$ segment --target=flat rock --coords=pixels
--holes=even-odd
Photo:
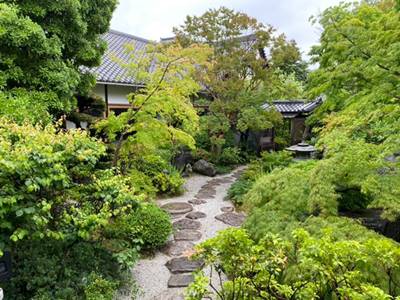
[[[194,246],[194,245],[192,242],[188,241],[171,241],[173,242],[168,242],[166,246],[164,247],[163,252],[168,255],[171,256],[180,256],[184,254],[184,253],[192,250]]]
[[[221,211],[226,213],[229,212],[233,212],[234,211],[234,207],[228,206],[227,207],[223,207],[222,206]]]
[[[228,212],[215,216],[215,220],[216,219],[228,225],[233,226],[241,226],[245,219],[245,216],[242,214],[240,214],[232,212]]]
[[[172,259],[168,261],[165,265],[169,270],[170,272],[174,274],[179,273],[186,273],[195,271],[202,268],[204,266],[204,262],[199,260],[191,260],[187,257],[178,257]]]
[[[202,159],[193,164],[193,171],[198,173],[204,175],[212,177],[216,175],[216,170],[214,165]]]
[[[150,299],[155,300],[185,300],[184,292],[178,292],[177,289],[170,289],[166,288],[166,290],[165,290],[156,296]]]
[[[181,230],[177,231],[174,235],[174,239],[177,241],[185,240],[186,241],[196,241],[200,240],[202,235],[201,232],[195,230],[185,229],[186,230]]]
[[[207,215],[203,212],[198,211],[194,211],[189,213],[184,217],[191,219],[196,219],[205,218]]]
[[[168,281],[168,286],[169,288],[186,287],[194,281],[194,278],[193,274],[173,274]]]
[[[200,228],[201,227],[201,223],[198,221],[187,219],[186,218],[177,221],[173,223],[173,227],[178,230],[189,229],[196,230]]]
[[[191,199],[193,200],[189,200],[188,202],[195,205],[200,205],[206,203],[207,203],[207,201],[203,199]]]
[[[172,202],[161,206],[161,208],[171,214],[175,215],[184,214],[189,212],[193,210],[193,206],[188,203],[184,202]]]

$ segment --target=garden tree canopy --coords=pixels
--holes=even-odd
[[[111,220],[135,208],[141,198],[135,191],[131,189],[126,178],[115,176],[111,170],[102,170],[99,166],[100,160],[105,157],[105,145],[95,139],[88,137],[86,132],[78,131],[58,132],[54,127],[50,125],[44,129],[30,125],[18,125],[1,118],[0,133],[0,164],[1,168],[0,177],[1,188],[0,211],[1,227],[0,242],[0,253],[12,243],[24,239],[30,239],[65,240],[69,242],[81,239],[95,239],[100,237],[99,233]]]
[[[394,6],[394,1],[383,0],[370,4],[363,2],[356,4],[344,4],[328,9],[317,19],[324,28],[320,45],[313,48],[312,53],[314,61],[320,63],[320,68],[310,75],[310,95],[325,94],[327,99],[319,111],[313,116],[311,121],[323,120],[323,125],[319,131],[320,135],[318,144],[321,149],[325,149],[326,160],[321,162],[315,172],[314,192],[312,192],[315,208],[325,210],[321,207],[330,203],[335,203],[334,198],[337,190],[359,189],[365,194],[373,196],[371,206],[386,208],[386,216],[392,220],[400,215],[400,176],[398,171],[399,161],[396,157],[400,147],[400,15]]]
[[[129,95],[128,98],[132,106],[128,111],[117,116],[112,115],[106,120],[101,121],[96,125],[99,132],[105,132],[108,142],[115,142],[113,165],[124,172],[134,167],[141,160],[156,156],[168,163],[178,149],[183,146],[194,147],[195,142],[192,136],[198,128],[198,116],[190,100],[190,96],[195,95],[200,89],[199,83],[194,80],[193,74],[199,71],[196,66],[205,66],[211,50],[205,45],[194,45],[184,48],[176,44],[160,44],[158,45],[150,45],[138,55],[138,51],[133,51],[135,58],[128,64],[120,63],[139,81],[145,83],[144,87]],[[132,50],[132,45],[128,46],[127,51]]]
[[[211,68],[205,72],[199,73],[197,79],[205,91],[212,99],[210,106],[209,134],[213,137],[213,144],[221,146],[224,142],[224,134],[231,128],[235,130],[245,131],[249,129],[257,130],[271,128],[275,122],[279,122],[279,116],[273,111],[267,112],[261,109],[261,104],[268,100],[268,92],[278,86],[284,83],[279,76],[294,71],[296,64],[300,63],[301,59],[300,53],[294,41],[288,42],[284,35],[273,38],[274,29],[259,22],[255,19],[245,14],[222,7],[218,9],[211,9],[199,17],[187,17],[184,25],[174,29],[178,41],[184,46],[194,43],[204,43],[213,48],[213,54],[211,58]]]
[[[82,75],[77,68],[81,66],[94,66],[100,63],[101,56],[105,48],[105,44],[100,40],[100,34],[107,31],[112,14],[116,4],[116,0],[81,0],[63,1],[5,0],[0,5],[0,53],[1,57],[0,70],[0,91],[10,98],[10,101],[18,101],[19,97],[15,93],[15,89],[22,89],[30,92],[37,91],[36,100],[40,106],[45,106],[52,114],[71,110],[76,105],[72,95],[77,91],[83,94],[87,93],[94,82],[94,76],[87,74]]]

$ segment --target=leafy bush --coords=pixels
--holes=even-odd
[[[242,161],[240,154],[240,149],[236,147],[228,147],[223,149],[221,154],[218,158],[218,162],[219,164],[228,165],[236,165],[241,163]]]
[[[243,197],[251,188],[253,184],[252,180],[240,178],[240,179],[234,182],[230,187],[227,194],[228,198],[236,205],[242,205],[243,203]]]
[[[172,228],[170,216],[156,205],[150,203],[148,204],[143,204],[139,209],[114,223],[109,229],[107,235],[121,240],[126,240],[130,242],[130,247],[134,247],[139,246],[142,250],[149,251],[153,251],[158,249],[164,245],[172,232]]]
[[[42,241],[20,241],[13,251],[13,275],[10,281],[2,283],[2,286],[8,299],[64,299],[68,300],[81,299],[85,299],[85,296],[94,296],[102,290],[107,292],[104,296],[113,294],[129,274],[121,272],[120,266],[110,251],[105,250],[101,244],[89,242],[63,242],[47,239]],[[107,284],[102,288],[98,284]],[[112,299],[112,297],[106,297],[105,299]]]
[[[108,300],[113,299],[117,285],[115,282],[105,279],[97,274],[93,272],[87,278],[88,283],[85,289],[85,296],[87,300]]]
[[[203,260],[221,275],[220,269],[224,271],[228,278],[219,289],[218,294],[224,299],[337,299],[390,299],[400,294],[400,249],[398,244],[376,234],[371,234],[363,241],[349,239],[339,240],[332,238],[332,229],[328,226],[321,230],[321,236],[314,237],[307,231],[303,229],[294,230],[288,239],[281,238],[277,235],[267,234],[258,243],[253,241],[243,229],[229,229],[221,232],[215,237],[197,246],[195,257]],[[194,282],[189,288],[187,292],[189,299],[202,299],[210,295],[212,291],[205,288],[206,276],[197,275]],[[362,232],[369,232],[360,226]]]
[[[135,170],[143,173],[145,177],[149,178],[156,189],[158,193],[176,194],[180,194],[182,191],[182,186],[184,182],[179,171],[174,168],[171,164],[160,156],[156,155],[147,155],[140,157],[136,158],[131,161],[128,170]],[[144,177],[143,180],[148,181]]]
[[[245,201],[243,198],[246,194],[252,187],[257,178],[267,173],[269,173],[276,168],[281,168],[287,166],[293,162],[291,154],[286,151],[281,151],[279,152],[263,152],[260,158],[256,158],[251,162],[238,180],[232,184],[228,191],[228,196],[234,203],[238,205],[242,205]]]

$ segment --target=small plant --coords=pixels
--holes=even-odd
[[[115,232],[121,235],[129,235],[124,239],[129,239],[133,245],[138,244],[139,243],[142,250],[149,251],[153,251],[163,246],[172,232],[172,227],[170,218],[168,214],[154,204],[143,204],[139,209],[129,215],[121,222],[115,224]]]
[[[241,163],[242,161],[240,154],[240,149],[236,147],[228,147],[223,149],[221,154],[218,159],[219,164],[226,165],[236,165]]]

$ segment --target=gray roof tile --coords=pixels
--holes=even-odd
[[[101,65],[97,67],[91,68],[82,67],[81,72],[89,72],[95,74],[97,81],[100,82],[120,84],[142,85],[129,75],[125,68],[124,68],[117,62],[115,58],[124,62],[129,62],[132,53],[128,54],[126,50],[126,44],[135,44],[135,51],[139,52],[141,50],[148,44],[152,43],[152,41],[114,30],[110,30],[101,37],[107,42],[107,49],[103,56]]]
[[[322,103],[322,97],[321,99],[320,97],[315,100],[310,102],[306,102],[306,100],[278,100],[272,101],[272,103],[276,110],[281,113],[285,115],[285,114],[293,116],[302,113],[310,113]],[[263,109],[268,109],[270,106],[269,102],[263,105]]]

